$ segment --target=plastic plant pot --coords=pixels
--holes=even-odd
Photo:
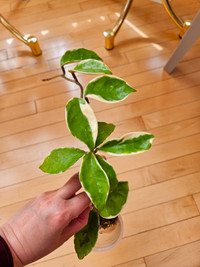
[[[123,234],[123,229],[124,231],[122,218],[119,214],[116,224],[115,224],[106,229],[102,229],[102,227],[99,231],[98,239],[93,251],[98,252],[103,252],[108,251],[112,249],[121,241]]]

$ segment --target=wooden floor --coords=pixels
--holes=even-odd
[[[116,48],[110,52],[105,50],[102,32],[113,25],[125,2],[120,0],[48,0],[38,1],[0,0],[0,12],[23,33],[37,36],[43,51],[42,56],[34,57],[26,46],[13,37],[5,28],[0,26],[0,224],[4,223],[17,209],[42,192],[56,188],[64,184],[69,177],[78,170],[80,162],[63,175],[51,176],[43,173],[37,168],[52,149],[65,146],[84,146],[70,136],[64,121],[64,106],[71,97],[79,95],[78,88],[63,80],[57,79],[47,82],[42,82],[42,78],[47,78],[60,73],[59,66],[60,57],[68,49],[83,47],[96,51],[115,74],[123,78],[138,91],[122,102],[112,105],[91,101],[98,120],[115,123],[117,127],[113,136],[120,136],[128,131],[146,130],[154,134],[156,138],[151,150],[143,154],[126,157],[109,157],[108,160],[114,165],[120,180],[128,180],[130,189],[129,199],[122,213],[124,224],[124,235],[120,244],[111,251],[102,253],[93,252],[82,261],[78,260],[73,247],[73,238],[53,253],[31,265],[37,267],[53,267],[58,266],[75,267],[109,267],[113,266],[128,267],[200,267],[200,113],[200,41],[198,40],[178,65],[172,75],[165,73],[163,68],[179,41],[178,36],[179,30],[169,18],[161,4],[147,0],[135,0],[127,19],[116,39]],[[200,6],[200,0],[173,0],[172,2],[178,14],[184,19],[193,18]],[[80,79],[84,85],[93,77],[81,75]]]

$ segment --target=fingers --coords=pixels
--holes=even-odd
[[[81,185],[79,179],[79,175],[77,172],[76,174],[72,176],[68,182],[62,187],[58,190],[57,194],[61,197],[65,199],[68,199],[74,196],[74,195],[81,187]]]
[[[70,206],[71,213],[72,219],[77,218],[86,208],[90,206],[91,202],[86,193],[84,192],[81,193],[68,200],[68,202]]]
[[[79,231],[85,226],[87,225],[90,209],[90,207],[89,207],[85,209],[78,217],[71,221],[71,222],[64,230],[63,234],[64,242],[70,238],[72,236]]]

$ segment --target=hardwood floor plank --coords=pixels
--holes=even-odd
[[[193,196],[199,210],[200,213],[200,193],[198,193]]]
[[[112,267],[146,267],[146,265],[144,261],[144,259],[140,259],[136,260],[120,264],[121,265],[115,265]]]
[[[66,33],[65,35],[52,36],[47,39],[40,39],[39,37],[40,46],[42,47],[43,51],[42,56],[38,58],[37,59],[38,62],[43,61],[49,61],[50,66],[50,62],[57,58],[58,63],[59,63],[61,55],[68,49],[72,49],[76,47],[82,47],[82,41],[75,41],[69,37],[70,36]],[[18,57],[22,58],[24,55],[25,51],[24,46],[23,44],[18,44],[15,48],[15,44],[11,43],[7,49],[8,58],[11,59]],[[48,30],[42,30],[40,34],[43,36],[44,35],[48,35]],[[31,57],[30,51],[27,50],[27,56]],[[57,68],[58,70],[58,65]]]
[[[51,141],[39,144],[33,145],[8,152],[0,154],[1,165],[0,168],[2,170],[8,168],[12,166],[12,167],[29,162],[39,160],[43,161],[49,154],[53,149],[61,147],[78,147],[87,150],[86,145],[82,143],[77,139],[76,139],[72,136],[67,136]],[[8,163],[8,158],[9,160],[10,163]]]
[[[161,183],[142,188],[137,190],[129,192],[129,199],[124,209],[124,213],[127,213],[131,211],[135,211],[162,203],[170,201],[183,197],[191,195],[199,192],[200,182],[200,173],[192,174],[171,180]]]
[[[1,97],[5,97],[7,95],[9,100],[9,96],[14,93],[20,92],[20,91],[24,92],[26,90],[41,87],[42,87],[41,90],[42,92],[46,84],[42,81],[42,79],[51,77],[55,75],[59,75],[61,73],[57,71],[52,72],[48,72],[48,73],[44,71],[44,72],[37,74],[39,73],[34,74],[34,72],[29,75],[26,76],[19,79],[14,80],[1,84],[0,85],[0,93]],[[48,84],[51,88],[51,86],[57,87],[55,85],[56,82],[60,82],[61,81],[51,80],[53,81],[49,81]]]
[[[145,115],[142,116],[143,119],[146,127],[150,130],[150,129],[161,126],[166,125],[180,121],[184,119],[187,119],[199,116],[200,112],[200,105],[199,101],[196,101],[182,105],[157,112]]]
[[[37,74],[41,72],[45,72],[49,70],[49,67],[47,63],[45,62],[41,62],[43,63],[38,63],[34,65],[31,65],[21,69],[11,70],[2,72],[1,75],[0,83],[2,83],[17,79],[26,77],[27,76],[34,75],[32,74]]]
[[[49,140],[51,140],[59,138],[64,137],[68,134],[69,135],[68,131],[67,130],[67,126],[65,122],[59,122],[57,123],[48,125],[48,126],[32,129],[34,130],[26,131],[21,133],[0,138],[0,144],[2,144],[2,146],[0,149],[1,153],[28,146],[35,144],[38,144],[47,141],[47,133],[48,135]]]
[[[62,80],[60,81],[56,81],[53,83],[48,83],[48,88],[46,84],[42,84],[32,88],[24,88],[26,89],[15,93],[5,94],[1,96],[0,97],[0,107],[3,108],[7,108],[11,106],[22,104],[27,102],[32,101],[39,99],[47,99],[51,98],[51,95],[59,95],[57,96],[63,95],[72,91],[76,91],[78,96],[77,87],[72,83],[68,84]],[[54,107],[57,106],[55,102]],[[44,106],[42,110],[45,110]],[[38,102],[35,103],[38,104]],[[45,78],[45,73],[44,76]]]
[[[157,56],[146,59],[133,62],[127,64],[128,68],[124,68],[124,66],[114,67],[112,70],[114,74],[115,75],[121,77],[125,77],[138,73],[144,72],[148,70],[151,65],[151,69],[156,69],[164,66],[163,63],[167,61],[167,60],[170,56],[170,52],[166,54]]]
[[[36,100],[36,105],[38,112],[42,112],[50,110],[54,108],[63,107],[65,107],[67,102],[70,99],[74,97],[78,97],[76,96],[80,94],[79,90],[72,90],[74,91],[64,93],[62,94],[50,97],[41,99],[42,100]]]
[[[140,60],[143,58],[149,58],[155,56],[161,55],[167,53],[172,53],[172,52],[176,47],[180,41],[177,39],[175,40],[164,42],[159,43],[160,47],[160,50],[154,48],[156,47],[152,46],[146,46],[142,48],[134,49],[132,51],[128,51],[126,54],[127,58],[128,58],[129,62]],[[196,55],[200,56],[199,47],[199,42],[194,44],[196,45],[191,48],[189,56],[187,53],[184,57],[184,60],[190,59],[190,55]]]
[[[0,73],[2,74],[1,72],[7,71],[13,69],[17,69],[25,66],[37,64],[38,60],[37,58],[33,57],[25,57],[27,58],[21,57],[22,58],[18,57],[19,58],[9,59],[1,64],[0,67]]]
[[[163,73],[163,68],[154,69],[150,71],[152,72],[145,72],[125,77],[127,82],[130,84],[134,85],[135,87],[148,84],[148,83],[152,83],[160,81],[169,79],[171,76],[164,72]],[[198,58],[194,60],[192,68],[190,70],[189,64],[193,63],[190,61],[180,62],[179,67],[174,70],[173,77],[178,77],[184,74],[187,74],[193,72],[199,71],[199,69],[200,59]]]
[[[137,211],[126,214],[123,215],[124,229],[124,237],[126,237],[148,231],[167,225],[171,224],[193,217],[198,216],[199,214],[198,210],[192,197],[190,196],[175,200],[155,206]]]
[[[23,117],[28,117],[26,116],[32,115],[36,113],[36,107],[34,102],[30,102],[23,104],[6,108],[2,110],[1,108],[0,111],[0,123],[7,121],[9,121]]]
[[[181,138],[195,134],[197,134],[200,130],[200,117],[196,117],[191,119],[181,121],[171,124],[161,127],[153,129],[150,131],[154,134],[155,138],[156,136],[154,144],[162,143],[166,143],[172,140],[181,139]]]
[[[64,115],[63,108],[58,108],[60,109],[55,109],[48,112],[49,113],[45,112],[38,114],[33,115],[28,118],[22,118],[12,121],[5,122],[1,124],[1,130],[0,135],[1,137],[25,131],[54,123],[57,123],[61,121],[64,121]]]
[[[101,6],[101,1],[99,0],[96,1],[91,3],[91,1],[85,1],[80,3],[80,6],[82,10],[85,10],[97,8],[100,6]],[[103,3],[105,5],[107,5],[112,4],[112,0],[104,0]]]
[[[117,51],[120,52],[126,51],[126,52],[143,47],[149,46],[149,45],[154,47],[156,51],[157,49],[152,44],[152,40],[154,44],[158,44],[162,42],[168,41],[172,39],[170,35],[173,30],[175,33],[175,28],[173,24],[173,29],[168,30],[164,32],[158,30],[158,32],[150,33],[149,37],[145,38],[137,34],[137,32],[130,27],[129,27],[125,24],[124,24],[119,37],[117,35],[115,43],[117,47]],[[94,34],[89,38],[83,41],[85,46],[89,48],[90,49],[102,50],[102,47],[104,43],[102,38],[103,37],[98,34]],[[79,32],[79,36],[78,34],[70,33],[70,36],[77,39],[76,40],[84,39],[83,38],[83,33]],[[138,23],[134,21],[134,25],[139,28],[141,24],[146,24],[142,21]],[[115,53],[114,49],[113,51],[104,51],[104,54],[109,55],[107,54]],[[116,15],[114,21],[116,22],[117,18]],[[105,27],[103,31],[106,29]],[[98,46],[101,45],[101,47]],[[134,42],[134,47],[133,45]]]
[[[26,181],[32,180],[33,179],[37,179],[39,176],[39,179],[45,175],[39,168],[39,167],[41,164],[41,160],[37,161],[36,161],[22,164],[18,166],[1,171],[1,174],[2,178],[0,181],[1,187],[5,187],[14,184],[12,185],[17,184]],[[43,180],[41,180],[39,181],[43,182]]]
[[[10,6],[11,10],[22,9],[30,7],[34,8],[34,6],[39,4],[41,3],[37,0],[33,3],[31,2],[25,3],[21,2],[23,3],[17,3],[19,2],[15,1],[12,0]],[[45,3],[46,3],[49,1],[47,0],[42,1]]]
[[[84,32],[85,31],[96,25],[102,24],[103,25],[107,25],[110,21],[108,17],[105,21],[100,19],[100,16],[96,16],[95,10],[87,10],[80,13],[76,13],[76,18],[73,14],[69,14],[70,10],[68,7],[62,7],[54,10],[50,10],[47,12],[40,13],[35,13],[31,16],[26,17],[26,24],[23,24],[24,20],[22,18],[10,20],[20,31],[26,33],[30,33],[33,35],[38,36],[41,40],[47,37],[51,37],[56,35],[60,35],[71,32],[77,32],[80,26]],[[4,30],[0,37],[0,40],[3,39],[9,38],[9,32]],[[107,8],[105,7],[101,7],[97,9],[97,12],[101,12],[106,16]],[[42,35],[40,31],[50,29],[47,36]],[[93,23],[87,23],[88,17],[92,18]],[[75,9],[80,8],[76,5],[72,5]],[[77,22],[76,26],[72,26],[74,22]],[[16,40],[12,41],[16,43]],[[62,26],[65,25],[65,27]]]
[[[147,186],[154,184],[160,183],[166,181],[183,176],[194,173],[200,171],[199,161],[200,159],[200,153],[196,152],[198,153],[191,154],[166,161],[137,169],[135,171],[134,169],[127,172],[121,173],[118,174],[118,178],[121,180],[126,179],[128,179],[129,183],[129,188],[132,190]]]
[[[51,175],[49,175],[43,174],[41,170],[39,170],[39,165],[40,167],[41,162],[37,162],[37,168],[36,172],[37,172],[44,176],[45,177],[41,177],[38,179],[33,179],[30,181],[19,183],[10,187],[1,188],[0,191],[1,191],[0,198],[0,206],[2,207],[10,204],[15,202],[19,202],[36,197],[40,194],[45,191],[48,191],[56,189],[64,185],[71,176],[78,171],[77,165],[78,167],[80,163],[79,161],[79,164],[73,165],[77,168],[73,168],[69,170],[67,174]]]
[[[17,69],[27,67],[41,62],[42,61],[49,61],[50,70],[51,68],[52,70],[50,62],[56,58],[57,63],[58,61],[57,67],[56,69],[60,68],[60,59],[62,56],[66,51],[66,50],[78,48],[82,46],[80,41],[78,42],[69,42],[66,44],[57,46],[57,48],[60,47],[58,48],[60,49],[51,48],[45,49],[41,57],[33,57],[30,55],[30,51],[27,50],[27,56],[25,59],[23,55],[24,53],[24,45],[22,48],[21,46],[17,48],[17,51],[12,48],[7,49],[9,59],[7,60],[7,64],[1,64],[0,69],[0,73],[3,72],[13,69]],[[45,30],[41,32],[44,34]],[[23,50],[20,52],[21,48]]]
[[[174,106],[178,106],[182,104],[190,102],[195,101],[199,98],[199,86],[196,87],[190,89],[192,90],[190,90],[178,91],[173,93],[167,94],[160,96],[148,99],[142,101],[121,106],[118,106],[116,103],[116,108],[113,108],[110,110],[101,111],[96,114],[97,120],[102,120],[102,118],[105,118],[105,113],[106,115],[109,111],[110,120],[114,122],[118,120],[129,119],[129,118],[143,115],[143,118],[145,118],[144,114],[156,112],[156,110],[164,110]],[[182,96],[186,94],[187,94],[188,98],[186,98]],[[96,108],[94,104],[94,109],[96,112]],[[164,121],[166,120],[161,120]]]
[[[200,256],[199,258],[200,252],[200,241],[198,241],[193,243],[189,244],[176,248],[165,251],[145,258],[146,263],[148,267],[161,267],[159,266],[166,267],[174,267],[178,266],[185,267],[190,267],[188,266],[196,267],[200,266]]]
[[[1,49],[0,52],[0,61],[3,61],[7,59],[8,58],[7,51],[5,49]]]
[[[112,163],[117,172],[125,172],[134,169],[153,164],[180,157],[189,154],[194,153],[199,151],[199,147],[198,142],[199,135],[195,135],[188,137],[178,140],[170,142],[166,144],[164,144],[152,146],[151,150],[145,153],[140,154],[132,156],[133,157],[120,157],[120,162],[117,157],[113,157],[108,160]]]
[[[8,1],[0,1],[1,7],[1,12],[8,12],[10,9],[10,3],[9,5]]]

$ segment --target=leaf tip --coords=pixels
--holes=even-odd
[[[39,167],[40,170],[44,172],[45,172],[43,168],[43,162]]]

